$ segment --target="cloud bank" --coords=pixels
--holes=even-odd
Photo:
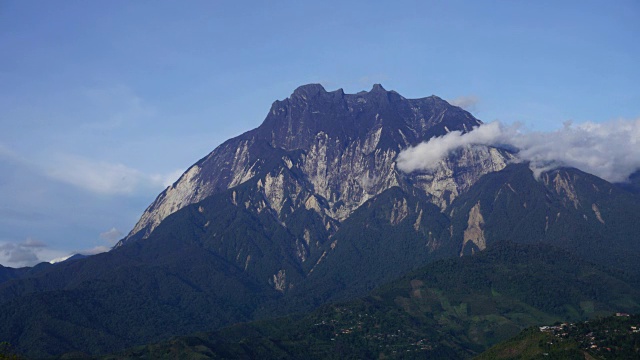
[[[575,125],[567,121],[561,129],[550,132],[522,132],[519,125],[505,126],[498,122],[484,124],[465,134],[455,131],[402,151],[397,158],[398,169],[406,173],[419,170],[430,172],[436,169],[438,162],[454,151],[462,147],[475,145],[496,146],[508,146],[518,149],[517,157],[521,161],[529,161],[534,171],[548,170],[563,166],[574,167],[612,182],[622,182],[628,180],[629,175],[640,168],[640,118],[635,120],[620,120],[603,123],[595,123],[589,122]]]
[[[114,227],[109,230],[100,234],[100,237],[106,245],[97,245],[91,248],[87,248],[80,250],[68,251],[51,248],[47,243],[30,237],[23,241],[0,241],[0,264],[16,268],[17,267],[33,266],[39,263],[44,262],[56,263],[63,261],[76,254],[89,255],[94,255],[109,251],[118,239],[122,238],[122,233]]]
[[[43,242],[32,238],[28,238],[21,242],[4,242],[0,243],[0,263],[15,267],[32,266],[47,259],[60,256],[64,253],[50,248]]]
[[[439,161],[445,158],[451,153],[457,149],[462,147],[476,145],[493,145],[498,143],[502,143],[510,137],[507,135],[516,129],[505,129],[499,122],[492,122],[475,128],[470,132],[464,134],[460,131],[454,131],[442,136],[433,138],[416,146],[404,150],[398,155],[397,162],[397,167],[402,171],[408,173],[418,170],[429,171],[434,171],[437,167]]]

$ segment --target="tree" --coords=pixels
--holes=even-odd
[[[13,347],[10,343],[6,342],[0,342],[0,360],[17,360],[21,359],[21,357],[14,353],[14,351]]]

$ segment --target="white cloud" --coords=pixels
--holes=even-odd
[[[466,134],[455,131],[403,151],[398,155],[397,166],[401,171],[409,173],[416,170],[433,171],[438,162],[460,147],[475,145],[488,145],[492,146],[509,145],[519,150],[518,158],[523,161],[529,161],[534,170],[550,169],[562,166],[574,167],[613,182],[625,181],[631,173],[640,168],[640,119],[634,120],[620,120],[603,123],[595,123],[589,122],[576,125],[568,122],[560,129],[550,132],[522,132],[519,125],[503,126],[498,121],[483,125]]]
[[[54,160],[54,164],[47,170],[46,174],[52,178],[96,193],[115,194],[123,194],[132,193],[140,184],[144,177],[140,171],[127,167],[122,164],[115,164],[102,161],[93,161],[77,156],[69,155],[61,156]]]
[[[30,238],[28,238],[22,242],[6,242],[0,243],[0,263],[12,267],[17,267],[32,266],[44,261],[48,261],[49,259],[65,255],[65,253],[57,250],[49,249],[46,244],[38,240]]]
[[[64,256],[52,259],[49,261],[48,262],[52,264],[54,264],[65,261],[66,260],[75,255],[73,254],[69,254]]]
[[[119,163],[113,163],[85,158],[80,156],[66,154],[53,157],[51,164],[45,172],[49,177],[95,193],[106,194],[131,194],[142,189],[153,189],[157,190],[166,187],[169,180],[175,178],[178,171],[174,171],[167,175],[157,174],[147,174]]]
[[[171,186],[175,181],[177,181],[184,172],[185,171],[181,169],[177,169],[167,174],[161,175],[160,174],[152,175],[151,177],[155,183],[161,184],[165,187]]]
[[[0,142],[0,161],[2,161],[14,165],[22,166],[27,167],[33,167],[32,162],[28,160],[21,155],[16,152],[9,146],[6,143]]]
[[[88,103],[93,107],[100,116],[98,122],[84,123],[82,126],[83,130],[100,130],[104,131],[113,130],[127,126],[144,119],[150,118],[156,115],[157,111],[154,107],[147,103],[129,87],[121,84],[111,86],[90,88],[84,89],[83,94]]]
[[[468,111],[471,111],[475,110],[477,105],[479,101],[478,97],[474,95],[471,95],[467,96],[461,96],[449,101],[450,104],[464,109]]]
[[[505,136],[505,131],[498,121],[480,126],[468,133],[463,133],[460,131],[454,131],[440,137],[433,138],[414,147],[410,147],[399,154],[397,160],[397,167],[402,171],[408,173],[416,170],[433,171],[437,166],[439,161],[445,158],[452,152],[460,147],[474,145],[489,145],[501,142]]]
[[[76,253],[84,255],[95,255],[101,253],[107,252],[111,250],[111,247],[105,246],[97,246],[92,248],[78,251]]]
[[[15,267],[29,266],[39,262],[39,260],[33,249],[23,247],[18,244],[14,243],[5,243],[0,246],[0,255],[2,255],[3,259],[2,263]]]
[[[59,252],[44,254],[40,257],[41,261],[46,261],[52,263],[52,264],[64,261],[73,256],[77,254],[86,255],[90,256],[110,251],[114,242],[116,242],[112,239],[119,239],[119,237],[116,237],[116,233],[120,233],[117,229],[113,228],[106,232],[100,234],[101,238],[107,242],[111,246],[100,245],[87,249],[73,251],[67,252]],[[117,236],[121,236],[121,234]]]
[[[98,254],[110,251],[112,247],[102,246],[97,246],[92,248],[83,250],[75,251],[68,253],[67,255],[61,256],[48,260],[49,263],[53,264],[58,263],[64,261],[77,254],[85,255],[89,256]]]
[[[586,123],[575,125],[566,122],[564,127],[556,131],[547,133],[539,132],[518,136],[514,140],[514,145],[520,149],[519,157],[532,162],[537,167],[547,167],[568,166],[575,167],[613,182],[621,182],[627,180],[630,174],[640,168],[640,118],[635,120],[621,120],[604,123]]]
[[[20,244],[21,247],[37,249],[43,248],[47,247],[47,245],[41,241],[31,238],[27,238],[24,242]]]
[[[74,251],[65,251],[50,248],[46,243],[32,238],[28,238],[21,242],[0,242],[0,264],[15,268],[35,265],[42,262],[47,262],[54,263],[63,261],[76,254],[89,255],[93,255],[109,251],[112,246],[98,245],[92,248]],[[110,239],[106,239],[101,235],[106,234],[113,237],[118,230],[114,228],[100,235],[110,245],[114,242]]]
[[[0,157],[5,158],[11,159],[15,158],[15,154],[12,150],[2,143],[0,141]]]
[[[123,233],[114,227],[111,228],[111,229],[105,232],[100,233],[100,238],[108,243],[113,244],[114,244],[123,237]]]

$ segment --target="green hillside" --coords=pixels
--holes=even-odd
[[[478,360],[509,359],[581,359],[640,359],[640,315],[626,316],[611,316],[583,322],[558,324],[554,326],[532,327],[522,331],[519,335],[509,340],[496,345],[476,358]]]
[[[39,357],[77,351],[100,355],[189,333],[218,330],[236,323],[268,319],[312,310],[323,304],[362,297],[377,287],[440,258],[455,258],[433,264],[376,292],[365,303],[380,309],[380,322],[389,311],[403,311],[405,329],[421,324],[414,332],[427,335],[424,329],[437,329],[439,335],[433,349],[463,349],[464,354],[476,354],[488,346],[513,336],[528,325],[608,314],[612,311],[635,311],[639,300],[630,275],[638,276],[640,206],[636,195],[573,168],[543,173],[537,181],[526,164],[516,164],[483,177],[444,212],[414,192],[394,186],[363,204],[330,237],[325,219],[305,207],[292,210],[284,224],[258,200],[263,194],[255,179],[177,211],[162,222],[149,238],[128,243],[107,253],[75,261],[46,266],[0,283],[0,340],[10,342],[25,355]],[[283,169],[283,178],[297,178],[297,173]],[[579,258],[619,270],[606,271]],[[515,242],[530,246],[507,245],[503,242]],[[494,251],[478,251],[486,245]]]
[[[436,262],[378,289],[365,298],[349,302],[323,306],[309,315],[236,325],[213,333],[203,333],[137,348],[110,358],[310,358],[314,359],[339,358],[469,358],[481,353],[493,345],[517,335],[524,328],[564,321],[577,321],[610,314],[617,311],[640,312],[640,292],[636,279],[619,271],[605,269],[580,260],[559,249],[544,245],[520,245],[512,243],[499,243],[474,256]]]
[[[521,243],[535,243],[542,242],[562,248],[584,259],[612,267],[638,272],[637,260],[640,255],[640,242],[638,236],[640,229],[638,218],[640,211],[640,198],[602,179],[573,168],[563,168],[542,173],[537,180],[527,164],[511,164],[501,171],[488,174],[480,179],[468,192],[455,199],[448,210],[453,226],[453,239],[466,239],[464,233],[468,227],[469,215],[475,207],[482,216],[481,228],[487,244],[503,241],[515,241]],[[467,255],[481,250],[472,242],[466,242],[463,251]]]

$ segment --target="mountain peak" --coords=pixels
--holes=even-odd
[[[333,221],[342,221],[365,199],[397,180],[394,158],[401,149],[416,145],[433,137],[442,136],[452,131],[467,132],[482,123],[469,113],[436,97],[408,99],[393,91],[387,91],[379,84],[374,84],[371,90],[348,95],[341,89],[329,92],[320,84],[306,84],[295,89],[290,97],[275,101],[263,122],[259,127],[227,141],[191,168],[181,180],[156,199],[124,241],[147,237],[159,223],[169,215],[187,205],[200,201],[206,197],[233,187],[257,176],[258,170],[282,159],[284,152],[291,163],[295,158],[305,165],[304,171],[316,171],[311,178],[315,182],[321,177],[328,179],[314,184],[321,197],[339,205],[323,211]],[[443,196],[439,193],[435,195],[439,207],[449,203],[456,194]],[[373,186],[367,179],[376,175],[383,167],[386,174]],[[332,168],[359,163],[356,169],[339,168],[330,174],[321,167]],[[451,189],[458,189],[460,185],[451,183]],[[279,215],[282,209],[279,204],[276,211]]]
[[[387,92],[387,90],[383,88],[383,86],[382,85],[377,83],[378,84],[374,84],[371,91],[369,92]]]
[[[379,83],[373,85],[370,91],[346,95],[342,89],[329,92],[320,84],[309,84],[298,87],[289,98],[274,102],[270,111],[262,124],[258,129],[259,137],[273,147],[289,150],[300,149],[308,149],[316,140],[317,134],[324,134],[344,145],[357,139],[363,140],[376,132],[382,125],[386,130],[381,142],[376,136],[375,144],[395,149],[417,144],[433,136],[441,136],[450,131],[466,131],[481,123],[470,114],[452,106],[437,97],[417,99],[406,99],[396,92],[387,90]]]
[[[322,85],[317,83],[312,83],[314,84],[309,84],[303,85],[294,90],[292,97],[299,96],[299,97],[308,98],[313,97],[317,95],[322,93],[326,93],[325,89]]]

